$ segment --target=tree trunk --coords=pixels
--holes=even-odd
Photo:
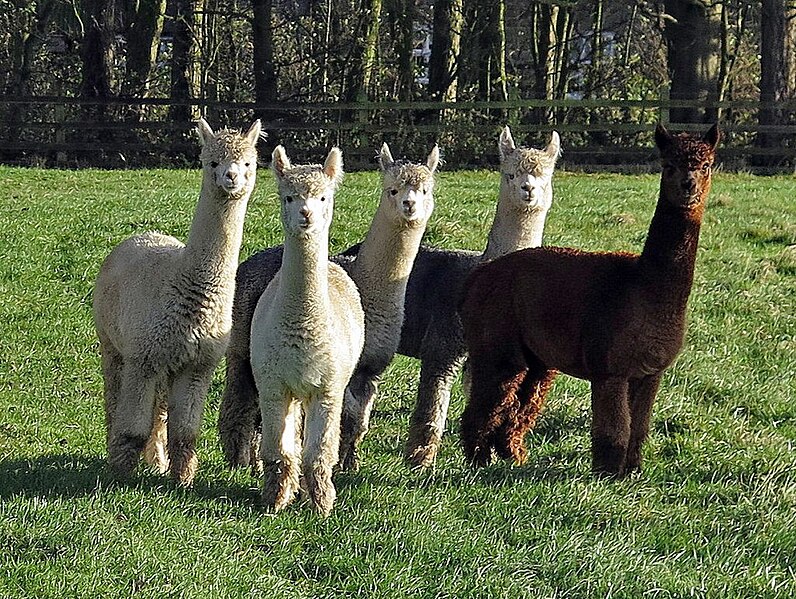
[[[760,48],[761,60],[760,99],[762,104],[758,117],[761,128],[757,136],[756,144],[759,148],[771,151],[782,147],[788,136],[776,128],[796,122],[794,109],[784,109],[776,104],[796,100],[796,20],[796,6],[786,0],[762,0]],[[755,162],[757,166],[774,166],[781,165],[783,161],[782,157],[776,154],[756,155]]]
[[[125,78],[122,88],[124,95],[135,97],[144,98],[148,95],[151,74],[157,58],[166,7],[166,0],[139,0],[132,16],[133,20],[126,34],[126,45],[127,49]]]
[[[97,101],[94,103],[84,105],[85,118],[89,120],[104,120],[107,106],[104,102],[112,96],[111,88],[113,56],[113,49],[112,45],[114,33],[113,27],[114,23],[113,5],[103,0],[83,0],[82,5],[83,21],[86,27],[81,47],[82,76],[79,96],[85,100]]]
[[[504,101],[508,100],[508,84],[506,66],[505,0],[481,0],[478,4],[477,13],[481,28],[478,42],[479,48],[479,55],[478,98],[482,100]]]
[[[670,98],[674,101],[684,100],[693,101],[696,105],[670,108],[670,120],[679,123],[703,123],[716,122],[718,115],[718,108],[704,105],[718,101],[718,86],[720,59],[721,2],[706,0],[665,0],[665,7],[668,18],[663,33],[667,44],[668,67],[671,79]]]
[[[278,84],[274,58],[272,18],[273,12],[273,0],[252,0],[253,12],[252,34],[255,89],[255,100],[258,105],[275,105],[278,100]],[[273,115],[264,111],[256,111],[256,116],[262,119],[265,125]]]
[[[434,101],[450,102],[455,100],[457,88],[457,64],[459,60],[461,33],[463,22],[463,0],[438,0],[434,4],[432,43],[429,67],[429,81],[428,88],[430,99]]]
[[[172,103],[169,112],[169,118],[178,125],[186,125],[199,117],[199,110],[188,103],[196,98],[198,89],[197,80],[198,30],[197,13],[201,5],[199,0],[176,0],[173,33],[170,97]],[[186,134],[190,128],[185,128]]]
[[[413,58],[414,40],[415,0],[396,0],[396,21],[398,36],[397,44],[398,66],[398,101],[407,102],[413,98],[414,80],[414,62]]]

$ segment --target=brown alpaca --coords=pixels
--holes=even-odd
[[[535,248],[518,251],[477,267],[469,277],[460,312],[471,365],[472,384],[469,400],[462,416],[461,433],[465,457],[476,466],[490,463],[493,450],[501,457],[523,462],[526,456],[524,437],[535,423],[557,371],[590,381],[592,402],[592,467],[594,474],[622,476],[641,467],[641,447],[647,436],[652,406],[664,370],[673,362],[683,343],[686,307],[692,284],[701,221],[711,182],[711,171],[720,132],[715,124],[702,138],[684,133],[672,135],[660,124],[654,134],[662,159],[660,195],[642,254],[622,252],[590,253],[568,248]]]

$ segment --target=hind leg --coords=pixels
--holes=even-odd
[[[120,395],[123,365],[123,360],[121,355],[113,348],[109,342],[105,341],[100,336],[101,361],[104,386],[104,399],[106,434],[106,448],[110,448],[111,437],[111,433],[116,410]]]
[[[451,388],[464,358],[464,354],[459,355],[448,348],[426,347],[423,351],[417,399],[410,421],[409,434],[404,453],[407,464],[414,467],[429,467],[434,464],[444,432],[450,400]]]
[[[129,363],[125,363],[122,369],[118,397],[111,421],[108,443],[109,464],[116,473],[122,476],[129,476],[135,468],[146,443],[152,431],[155,390],[158,380],[154,374],[145,372]]]
[[[629,401],[631,416],[631,423],[630,438],[627,452],[626,473],[636,470],[641,470],[641,452],[642,446],[648,435],[651,413],[654,402],[660,383],[662,373],[639,379],[631,380],[629,388]]]
[[[552,385],[557,372],[553,370],[546,370],[542,365],[529,370],[517,392],[519,406],[516,412],[512,413],[503,423],[496,434],[495,444],[498,455],[504,459],[511,458],[518,464],[523,464],[527,457],[527,451],[524,440],[528,432],[533,428],[542,409],[547,395]]]
[[[346,388],[341,419],[341,426],[339,456],[339,464],[342,470],[358,470],[359,466],[358,446],[364,437],[369,427],[369,420],[376,396],[378,379],[372,378],[363,372],[355,371]]]
[[[333,467],[338,461],[338,448],[340,444],[340,427],[342,392],[329,391],[318,397],[312,398],[305,406],[306,413],[304,427],[304,453],[302,467],[308,493],[314,508],[324,516],[328,516],[332,509],[336,496],[336,490],[333,483]]]
[[[155,409],[153,417],[153,428],[149,439],[144,449],[143,456],[145,461],[153,466],[159,474],[163,474],[169,470],[169,462],[167,450],[167,421],[168,413],[167,392],[168,388],[165,379],[156,385],[155,398]]]
[[[497,431],[506,420],[512,420],[519,407],[517,392],[526,376],[527,368],[504,360],[498,361],[486,356],[470,354],[471,393],[461,419],[461,438],[466,459],[477,467],[490,464]]]
[[[591,432],[592,440],[592,471],[597,476],[612,476],[619,477],[624,475],[628,448],[631,432],[631,419],[628,399],[629,387],[628,380],[621,378],[611,378],[591,382],[592,420]]]
[[[198,466],[198,461],[195,448],[201,425],[205,399],[212,379],[214,368],[207,366],[192,366],[175,375],[169,396],[167,429],[169,465],[170,475],[181,486],[191,486]]]
[[[290,397],[272,396],[265,397],[260,394],[260,405],[262,424],[260,455],[263,465],[263,476],[262,499],[266,507],[274,511],[278,511],[288,506],[294,500],[299,488],[299,479],[301,448],[298,435],[302,414],[302,410],[300,402]]]
[[[256,474],[261,467],[258,454],[260,414],[256,386],[248,355],[229,351],[226,357],[226,370],[225,385],[219,410],[218,427],[220,441],[228,468],[252,466]]]

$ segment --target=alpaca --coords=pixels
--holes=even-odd
[[[508,126],[500,134],[498,145],[501,165],[500,193],[486,248],[482,254],[460,250],[446,250],[422,246],[416,258],[407,288],[404,321],[398,353],[421,360],[421,371],[416,403],[410,422],[409,436],[405,448],[405,459],[410,466],[430,467],[435,461],[445,426],[452,384],[466,356],[466,350],[457,308],[462,287],[467,275],[480,263],[518,249],[540,245],[546,216],[552,202],[552,178],[556,161],[560,153],[560,139],[558,133],[552,132],[550,142],[544,150],[516,146]]]
[[[247,205],[255,184],[257,157],[256,144],[261,134],[261,123],[257,119],[246,134],[225,129],[215,133],[202,118],[196,127],[202,144],[201,159],[203,174],[201,192],[186,244],[160,233],[151,232],[135,236],[119,244],[102,263],[93,294],[93,311],[102,357],[109,466],[122,476],[131,475],[148,440],[147,456],[162,473],[167,470],[180,485],[191,486],[197,468],[196,445],[204,401],[215,369],[226,348],[231,323],[234,280]]]
[[[392,359],[399,343],[406,283],[423,233],[434,208],[434,177],[439,161],[439,150],[435,145],[424,164],[394,159],[386,142],[381,148],[379,163],[382,173],[382,190],[380,202],[364,242],[355,247],[358,254],[335,256],[331,259],[347,271],[359,289],[366,320],[364,348],[345,395],[340,456],[341,464],[350,470],[356,467],[356,444],[364,433],[380,376]],[[283,249],[279,246],[258,252],[242,263],[237,271],[232,331],[226,358],[227,374],[218,420],[219,435],[227,463],[230,468],[251,465],[256,473],[261,465],[257,455],[259,412],[249,353],[252,316],[260,296],[281,265]]]
[[[299,472],[303,475],[311,502],[320,513],[329,515],[336,495],[331,472],[338,459],[341,414],[344,392],[362,351],[365,335],[364,313],[356,286],[343,269],[328,260],[329,227],[333,216],[334,194],[342,177],[342,154],[336,147],[330,151],[324,165],[291,165],[283,147],[277,145],[272,156],[272,169],[276,177],[281,201],[281,218],[285,235],[281,268],[268,285],[257,303],[251,322],[251,367],[258,392],[262,426],[260,455],[263,462],[263,501],[268,508],[278,511],[290,504],[299,488]]]
[[[521,250],[477,267],[467,281],[460,311],[471,364],[472,388],[460,425],[465,457],[475,465],[489,464],[493,452],[522,464],[526,457],[524,435],[533,427],[557,371],[591,381],[592,426],[592,469],[596,476],[624,476],[641,467],[641,448],[648,434],[651,412],[663,372],[671,365],[683,345],[687,301],[692,287],[700,226],[711,183],[711,172],[720,131],[715,125],[703,136],[670,133],[660,124],[654,132],[662,163],[660,194],[641,255],[627,252],[598,253],[551,247]]]

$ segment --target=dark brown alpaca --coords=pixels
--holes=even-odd
[[[477,267],[468,279],[460,313],[469,354],[472,380],[469,400],[462,417],[461,432],[465,457],[475,465],[489,464],[493,450],[501,457],[523,462],[526,456],[524,437],[535,422],[557,371],[590,381],[592,401],[592,468],[595,474],[621,476],[640,468],[642,445],[647,436],[652,407],[663,371],[673,362],[683,343],[686,305],[692,285],[695,259],[702,216],[711,183],[711,173],[719,132],[715,124],[702,138],[684,133],[672,135],[660,124],[654,134],[662,159],[660,195],[642,253],[590,253],[568,248],[537,248],[518,251]]]

